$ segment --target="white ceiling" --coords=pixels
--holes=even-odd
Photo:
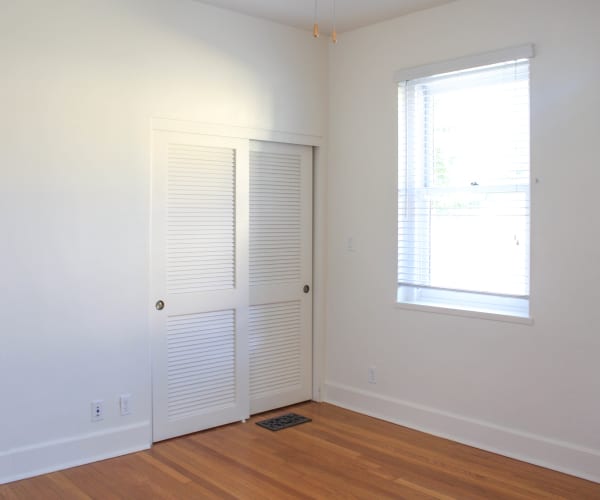
[[[347,31],[395,17],[451,2],[452,0],[335,0],[336,12],[336,28],[338,32]],[[262,18],[309,31],[312,30],[314,15],[315,0],[198,0],[207,4],[253,16]],[[330,33],[333,15],[333,0],[318,0],[318,19],[321,30],[325,33]]]

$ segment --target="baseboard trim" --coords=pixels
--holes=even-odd
[[[11,482],[39,475],[127,454],[150,448],[151,444],[151,426],[149,420],[139,423],[105,430],[13,449],[0,453],[0,484]]]
[[[500,426],[490,423],[381,395],[333,382],[326,382],[324,401],[354,411],[481,449],[592,481],[600,483],[600,451],[530,433]]]

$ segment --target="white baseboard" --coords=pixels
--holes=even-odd
[[[600,483],[600,451],[530,433],[520,431],[442,411],[432,408],[376,394],[359,389],[331,382],[325,382],[325,401],[338,406],[374,417],[488,451]]]
[[[149,420],[139,423],[78,436],[55,440],[33,445],[0,452],[0,484],[14,481],[34,476],[126,454],[150,448],[151,444],[151,426]]]

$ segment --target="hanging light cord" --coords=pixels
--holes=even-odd
[[[313,33],[313,37],[318,39],[319,35],[318,14],[318,0],[315,0],[314,5],[314,18]]]
[[[332,0],[332,26],[331,39],[333,44],[337,43],[336,17],[336,0]],[[313,36],[314,38],[318,38],[320,34],[319,32],[318,15],[318,0],[314,0],[314,13]]]
[[[336,0],[333,0],[332,6],[333,14],[333,27],[331,36],[332,42],[332,43],[336,44],[337,42],[336,21]]]

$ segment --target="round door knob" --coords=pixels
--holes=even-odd
[[[310,289],[309,285],[304,285],[303,289],[304,293],[309,293]]]
[[[156,309],[160,311],[160,310],[164,309],[165,305],[164,301],[160,300],[158,301],[157,301],[155,305]]]

